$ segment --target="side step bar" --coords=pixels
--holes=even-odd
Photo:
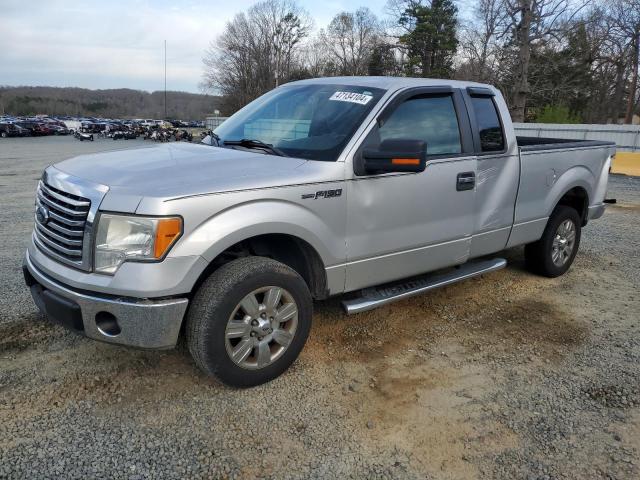
[[[437,275],[422,276],[408,281],[391,283],[362,290],[362,297],[343,301],[342,305],[348,315],[367,311],[395,301],[407,298],[461,281],[504,268],[507,263],[505,259],[498,258],[464,264],[449,272]]]

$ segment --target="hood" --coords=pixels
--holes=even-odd
[[[123,194],[147,197],[169,197],[236,190],[250,188],[261,188],[289,183],[287,176],[298,177],[292,172],[298,167],[304,164],[306,160],[264,154],[256,152],[213,147],[205,145],[180,143],[162,145],[79,156],[56,164],[55,168],[76,177],[107,186]]]

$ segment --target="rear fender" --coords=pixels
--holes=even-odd
[[[557,178],[545,200],[545,208],[546,216],[550,216],[562,197],[569,191],[577,187],[584,189],[586,192],[589,204],[592,202],[594,187],[596,179],[591,171],[584,166],[578,165],[567,170],[558,178]]]

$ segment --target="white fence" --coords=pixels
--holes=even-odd
[[[589,124],[553,124],[531,123],[514,123],[516,134],[521,136],[576,139],[581,140],[592,140],[611,141],[616,143],[618,149],[637,152],[640,151],[640,125],[611,125]]]
[[[524,136],[555,138],[562,138],[584,140],[592,140],[611,141],[616,143],[618,149],[627,151],[640,152],[640,125],[612,125],[590,124],[553,124],[531,123],[514,123],[515,130],[517,135]],[[207,129],[215,129],[228,117],[206,117],[206,123]]]
[[[211,116],[213,117],[206,117],[205,123],[207,130],[213,130],[219,126],[227,117],[215,117]]]

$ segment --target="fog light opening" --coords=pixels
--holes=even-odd
[[[122,332],[118,324],[115,316],[108,312],[102,311],[96,314],[95,319],[98,330],[103,334],[107,336],[112,337],[119,335]]]

